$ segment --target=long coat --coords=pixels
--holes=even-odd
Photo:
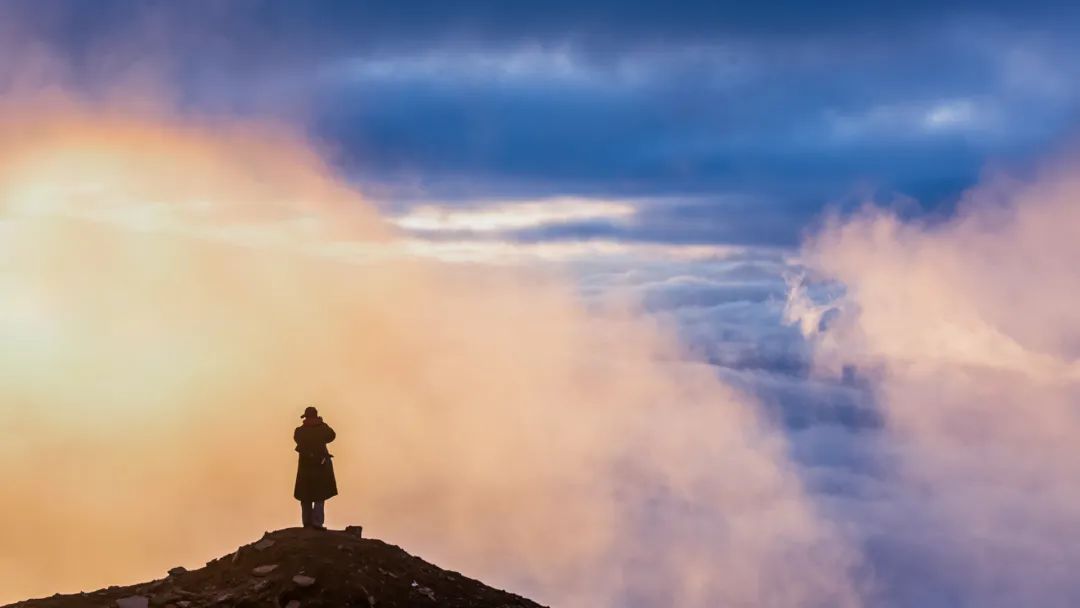
[[[320,419],[318,423],[301,425],[294,432],[294,439],[299,457],[294,493],[296,499],[302,501],[323,501],[338,494],[331,456],[327,449],[327,444],[333,441],[336,435],[332,428]]]

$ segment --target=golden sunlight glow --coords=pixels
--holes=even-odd
[[[397,238],[369,204],[336,178],[302,140],[271,127],[192,124],[160,116],[128,116],[70,108],[63,112],[9,111],[0,126],[0,409],[5,422],[0,449],[0,477],[11,500],[0,503],[0,601],[154,578],[178,563],[189,565],[294,522],[292,428],[303,405],[317,403],[340,434],[334,446],[342,494],[328,507],[331,526],[361,521],[366,529],[487,580],[566,607],[616,605],[623,592],[625,543],[638,543],[639,510],[654,487],[739,520],[738,531],[702,535],[692,527],[671,531],[663,548],[635,547],[671,574],[654,590],[684,607],[735,604],[776,596],[791,605],[852,605],[854,593],[833,564],[850,560],[848,548],[816,514],[788,469],[783,443],[708,366],[671,363],[684,358],[673,338],[619,306],[586,311],[571,286],[527,268],[458,272],[429,258],[490,258],[507,252],[422,251],[429,246]],[[632,209],[607,203],[577,212],[566,202],[550,213],[535,207],[434,221],[435,226],[523,227],[584,217],[630,217]],[[799,574],[781,589],[758,583],[782,568]],[[699,577],[705,569],[729,574],[715,586]],[[590,252],[619,246],[590,244]]]

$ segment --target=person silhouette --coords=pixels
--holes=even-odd
[[[304,423],[294,430],[295,449],[298,453],[298,465],[294,491],[294,496],[301,504],[302,523],[305,528],[324,530],[325,513],[324,502],[338,493],[331,455],[326,446],[336,438],[336,433],[319,415],[316,407],[308,406],[301,417]]]

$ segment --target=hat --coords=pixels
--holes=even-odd
[[[313,418],[318,417],[318,412],[316,408],[312,406],[308,406],[305,410],[301,418]]]

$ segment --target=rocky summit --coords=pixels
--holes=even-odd
[[[443,570],[390,544],[361,537],[359,528],[351,527],[343,531],[294,528],[268,533],[258,540],[192,571],[178,566],[170,570],[165,578],[125,587],[111,587],[96,591],[17,602],[4,608],[155,608],[260,607],[305,608],[326,607],[400,608],[409,607],[532,608],[539,604],[511,593],[495,589],[455,572]]]

